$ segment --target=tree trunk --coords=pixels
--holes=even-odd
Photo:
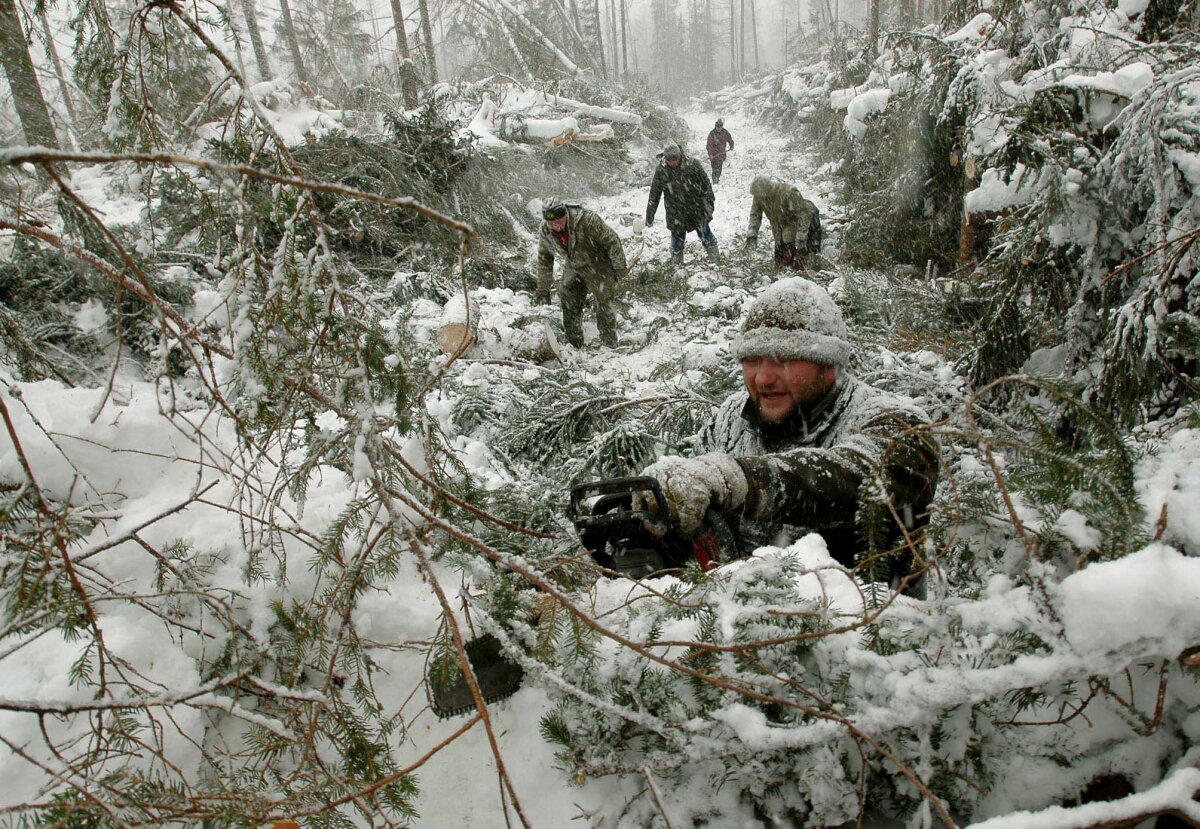
[[[292,59],[297,78],[300,83],[308,83],[309,79],[302,57],[288,0],[279,0],[283,31]]]
[[[868,14],[868,30],[867,34],[870,56],[874,59],[877,55],[877,46],[879,35],[880,9],[879,0],[870,0]]]
[[[426,74],[427,84],[436,84],[439,78],[432,34],[432,25],[427,0],[418,0],[418,9],[420,18],[426,61]]]
[[[48,54],[53,64],[66,111],[68,116],[70,132],[78,139],[78,120],[66,74],[53,38],[53,34],[44,5],[39,16]]]
[[[751,37],[753,49],[754,61],[754,65],[757,70],[760,64],[758,40],[756,20],[756,4],[755,0],[750,0],[750,9]]]
[[[712,0],[705,0],[704,29],[705,51],[705,78],[707,87],[714,88],[715,84],[714,72],[715,68],[715,46],[713,32],[712,7]]]
[[[620,80],[620,62],[618,32],[616,0],[609,0],[608,5],[609,43],[610,46],[609,53],[614,80]]]
[[[261,81],[272,78],[272,73],[268,55],[263,41],[258,23],[254,6],[254,0],[241,0],[242,12],[246,20],[247,28],[256,60],[257,66]]]
[[[746,6],[746,0],[740,0],[739,30],[738,49],[739,54],[738,67],[738,73],[739,79],[745,74],[745,28]]]
[[[411,57],[405,25],[405,17],[401,4],[401,0],[391,0],[391,8],[396,35],[398,54],[398,69],[400,76],[402,93],[406,109],[414,109],[417,105],[417,85],[415,75],[415,69]]]
[[[622,60],[622,69],[623,75],[627,76],[629,71],[627,27],[628,18],[626,4],[626,0],[620,0],[621,32]]]
[[[730,83],[733,83],[737,78],[737,51],[736,47],[737,39],[737,30],[735,12],[735,4],[734,0],[730,0],[730,27],[729,31],[730,43]]]
[[[593,5],[592,8],[596,40],[594,46],[599,59],[601,76],[607,77],[607,71],[603,37],[599,7],[601,0],[592,0]]]
[[[0,0],[0,58],[7,76],[17,112],[28,144],[45,146],[56,149],[60,148],[47,104],[40,88],[14,0]]]

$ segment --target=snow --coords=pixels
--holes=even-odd
[[[1138,463],[1135,487],[1139,501],[1147,518],[1147,531],[1153,534],[1159,521],[1165,514],[1166,518],[1164,540],[1186,550],[1192,555],[1200,555],[1200,511],[1195,508],[1200,502],[1200,430],[1184,429],[1173,434],[1160,444],[1156,452]]]
[[[85,303],[83,303],[75,313],[75,324],[82,332],[91,333],[99,330],[108,324],[108,314],[101,302],[96,299],[90,299]]]
[[[890,87],[880,89],[870,89],[858,94],[848,102],[844,125],[848,132],[856,139],[861,139],[866,131],[866,119],[870,116],[883,111],[886,107],[892,93]]]
[[[945,40],[950,43],[960,43],[973,40],[981,40],[987,37],[995,22],[991,14],[984,12],[980,12],[957,31],[947,36]]]
[[[933,718],[931,703],[957,705],[954,722],[970,718],[971,704],[1006,689],[1087,677],[1093,655],[1115,666],[1123,654],[1169,659],[1200,639],[1200,430],[1182,429],[1162,439],[1157,453],[1138,462],[1135,487],[1150,535],[1165,513],[1162,539],[1120,560],[1095,562],[1063,579],[1051,596],[1062,631],[1036,629],[1046,598],[995,573],[980,598],[899,600],[880,621],[889,636],[905,625],[944,630],[955,625],[979,636],[981,655],[1007,633],[1036,633],[1052,644],[1044,652],[1005,665],[923,664],[907,651],[887,658],[864,650],[859,631],[828,637],[815,650],[814,660],[849,668],[875,706],[860,713],[863,726],[884,732],[905,716]],[[187,499],[200,485],[218,484],[206,497],[217,505],[235,502],[225,469],[212,468],[188,435],[202,433],[217,458],[233,454],[236,438],[228,422],[179,411],[166,420],[156,386],[121,376],[107,400],[102,389],[67,389],[55,380],[21,384],[5,374],[1,393],[43,490],[61,500],[93,499],[115,517],[96,526],[78,553],[127,589],[149,588],[156,563],[133,543],[105,544]],[[621,332],[623,341],[645,347],[621,353],[566,349],[562,357],[581,377],[611,379],[651,391],[650,372],[667,359],[681,361],[687,381],[731,362],[729,339],[757,284],[730,284],[729,273],[696,261],[689,245],[684,304],[713,315],[700,333],[677,326],[662,312],[630,308]],[[555,703],[545,680],[490,708],[507,767],[533,826],[562,826],[580,814],[600,814],[634,794],[620,776],[569,782],[536,723]],[[212,589],[237,594],[247,627],[267,642],[276,600],[306,600],[319,584],[308,556],[290,540],[282,587],[246,583],[249,554],[237,510],[194,504],[143,532],[146,542],[161,546],[180,538],[213,563]],[[729,592],[793,564],[796,596],[820,605],[830,620],[859,618],[866,608],[863,586],[836,566],[819,535],[809,535],[784,548],[765,548],[718,571],[717,628],[730,638],[744,612]],[[494,760],[483,730],[477,727],[422,768],[418,826],[509,826],[497,792]],[[748,182],[764,169],[780,172],[824,208],[822,185],[789,146],[790,139],[726,115],[738,143],[719,186],[714,231],[728,249],[749,211]],[[173,692],[200,688],[199,666],[205,644],[182,649],[156,619],[131,604],[101,611],[108,644],[154,686]],[[386,643],[424,642],[437,624],[440,609],[411,558],[404,558],[394,579],[363,595],[353,614],[360,633]],[[533,312],[527,295],[497,288],[470,292],[480,331],[479,358],[451,366],[462,386],[482,391],[502,383],[501,369],[485,361],[511,358],[523,335],[515,320]],[[413,650],[384,648],[377,652],[381,694],[392,710],[405,712],[409,732],[396,749],[399,764],[414,762],[463,722],[439,722],[421,708],[422,655]],[[752,752],[787,746],[828,750],[811,775],[844,773],[830,745],[845,737],[845,727],[829,720],[780,729],[758,709],[733,701],[714,710],[710,719]],[[6,699],[84,700],[89,694],[65,679],[81,647],[53,631],[5,658]],[[281,494],[281,506],[296,509],[296,529],[319,537],[358,496],[374,471],[365,434],[357,434],[348,473],[328,466],[312,471],[302,506]],[[1085,826],[1185,799],[1200,782],[1200,771],[1181,768],[1160,785],[1118,806],[1103,804],[1005,816],[976,824],[990,829]],[[488,491],[511,484],[512,476],[490,442],[456,432],[451,393],[435,387],[425,399],[426,412],[446,434],[464,474]],[[252,89],[289,144],[339,125],[333,115],[295,100],[289,87],[270,80]],[[645,187],[590,201],[646,263],[665,259],[666,231],[661,224],[642,233],[619,219],[645,205]],[[497,103],[487,95],[465,129],[483,146],[507,146],[496,134],[498,114],[553,102],[625,124],[638,116],[531,93]],[[111,167],[78,167],[71,182],[114,223],[137,221],[145,203],[122,195]],[[830,92],[830,105],[846,111],[846,128],[856,137],[909,83],[897,74],[883,87]],[[966,201],[971,212],[993,211],[1023,203],[1038,184],[1020,168],[1007,180],[990,168]],[[666,577],[640,587],[619,579],[598,581],[591,596],[599,615],[618,615],[680,581]],[[1131,98],[1154,79],[1149,65],[1130,64],[1114,73],[1066,77],[1062,84]],[[180,768],[200,774],[200,749],[186,738],[203,730],[199,711],[183,708],[166,730],[167,757]],[[416,303],[406,324],[416,343],[430,343],[437,325],[468,319],[461,295],[446,303]],[[45,781],[40,771],[4,752],[0,764],[7,785],[0,801],[29,796]],[[194,294],[190,317],[233,329],[226,290],[206,284]],[[1065,510],[1054,527],[1080,550],[1095,550],[1102,535],[1080,511]],[[703,774],[668,791],[668,809],[683,812],[689,798],[736,799],[730,791],[712,793]],[[0,711],[0,732],[16,744],[38,744],[37,722],[23,713]],[[280,722],[210,693],[197,702],[279,733]],[[997,120],[975,125],[972,146],[985,153],[1004,143],[1006,125]],[[17,453],[6,433],[0,439],[0,481],[24,481]],[[97,302],[74,308],[74,322],[82,331],[99,331],[108,320]],[[579,121],[572,117],[525,120],[535,137],[552,138]],[[358,426],[330,409],[311,416],[323,438]],[[954,43],[985,38],[995,21],[982,13],[951,38]],[[726,471],[716,468],[687,484],[732,496]],[[1198,167],[1195,154],[1176,150],[1172,159],[1194,188]],[[663,639],[696,636],[693,619],[665,627]],[[689,115],[692,134],[705,134],[714,113]],[[417,438],[405,446],[405,456],[421,469],[423,453]],[[1145,10],[1144,0],[1121,0],[1120,11],[1129,17]],[[843,321],[828,314],[820,322],[846,335]],[[1002,67],[1008,58],[996,49],[984,61]],[[918,355],[921,366],[938,367],[937,354]],[[785,278],[766,290],[778,293],[797,283]],[[655,320],[667,323],[653,338],[644,332]],[[831,783],[823,792],[836,805],[840,789]],[[258,462],[271,467],[281,461],[267,452]],[[457,575],[439,563],[438,574]],[[691,723],[700,734],[710,723]]]
[[[1153,68],[1145,62],[1133,62],[1113,72],[1101,72],[1089,77],[1071,76],[1060,81],[1061,84],[1106,91],[1118,96],[1132,98],[1154,83],[1155,75]]]
[[[1018,163],[1006,182],[1002,170],[991,168],[983,171],[978,187],[966,194],[965,202],[967,212],[972,213],[996,212],[1028,201],[1033,198],[1037,191],[1037,181],[1024,164]]]
[[[1159,642],[1157,655],[1173,656],[1200,639],[1200,558],[1189,557],[1164,544],[1152,544],[1146,548],[1121,559],[1093,564],[1063,581],[1061,585],[1060,608],[1067,641],[1080,653],[1096,652],[1107,653],[1138,649],[1142,642]]]
[[[1192,795],[1200,786],[1200,768],[1183,768],[1176,771],[1150,790],[1138,793],[1114,803],[1098,802],[1072,808],[1053,807],[1037,813],[1022,811],[968,825],[970,829],[1085,829],[1103,824],[1111,825],[1120,824],[1132,818],[1173,809],[1188,809],[1193,819],[1200,819],[1200,809],[1193,805]]]

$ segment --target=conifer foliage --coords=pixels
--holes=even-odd
[[[0,264],[0,590],[0,742],[22,800],[5,804],[9,825],[408,825],[420,812],[423,765],[482,729],[501,785],[495,820],[531,826],[487,704],[430,740],[421,679],[464,672],[464,639],[490,632],[522,667],[542,716],[523,725],[557,750],[561,783],[604,791],[593,826],[856,825],[881,817],[924,829],[983,821],[1012,829],[1035,812],[1091,799],[1103,780],[1150,796],[1065,815],[1063,826],[1097,826],[1170,815],[1200,822],[1197,523],[1196,289],[1197,71],[1185,17],[1157,5],[1038,1],[983,11],[961,7],[947,23],[865,45],[754,83],[759,93],[740,107],[805,141],[839,189],[834,262],[820,274],[854,331],[856,376],[919,401],[944,458],[928,532],[907,540],[922,569],[898,589],[836,563],[815,534],[703,573],[696,565],[638,583],[600,568],[564,517],[572,484],[636,473],[662,454],[688,454],[710,411],[742,382],[725,346],[768,274],[748,259],[678,271],[640,260],[624,299],[622,349],[659,355],[639,376],[557,345],[558,314],[530,304],[531,199],[556,185],[614,187],[626,137],[656,142],[681,124],[660,110],[606,131],[614,143],[477,151],[490,88],[436,89],[409,113],[375,89],[358,5],[340,0],[291,0],[295,78],[248,83],[201,4],[75,2],[75,73],[102,131],[96,154],[17,146],[0,152],[0,225],[12,254]],[[579,70],[604,66],[597,3],[584,26],[560,2],[471,1],[458,24],[481,37],[481,61],[608,104],[630,96]],[[433,342],[452,297],[461,304],[478,351]],[[894,509],[874,480],[860,493],[864,515]]]

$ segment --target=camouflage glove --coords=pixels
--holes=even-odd
[[[657,479],[661,485],[673,518],[685,535],[691,535],[701,526],[706,510],[711,506],[720,510],[735,510],[742,506],[747,496],[749,486],[745,473],[733,456],[723,453],[710,453],[693,458],[674,456],[665,457],[643,470],[642,474]],[[639,493],[634,508],[649,509],[653,504],[653,497],[648,493]]]

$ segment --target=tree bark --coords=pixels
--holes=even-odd
[[[599,7],[600,0],[592,0],[592,7],[596,41],[594,45],[599,60],[601,76],[607,78],[607,71],[603,37]]]
[[[620,61],[616,4],[616,0],[609,0],[608,5],[609,45],[609,55],[612,67],[612,73],[615,80],[620,80]]]
[[[628,50],[627,25],[628,19],[626,4],[626,0],[620,0],[621,32],[622,62],[622,69],[623,75],[627,76],[629,71]]]
[[[415,109],[418,102],[418,93],[414,67],[411,57],[405,25],[405,17],[401,4],[401,0],[390,0],[391,9],[395,28],[398,54],[398,70],[400,75],[402,95],[407,109]]]
[[[738,44],[739,60],[738,65],[739,79],[745,74],[745,28],[746,6],[746,0],[741,0],[740,5],[739,28],[739,40]]]
[[[272,77],[272,73],[268,55],[263,41],[254,6],[255,0],[241,0],[242,11],[246,21],[247,28],[254,53],[259,74],[261,80],[266,80]]]
[[[715,47],[713,31],[712,6],[712,0],[705,0],[704,24],[705,56],[704,62],[706,86],[710,88],[715,88]]]
[[[290,7],[288,0],[279,0],[283,30],[293,62],[298,81],[302,83],[308,83],[309,79],[307,71],[304,64],[295,30]]]
[[[432,24],[427,0],[418,0],[418,7],[424,44],[424,48],[426,60],[426,76],[427,84],[437,84],[439,77],[432,33]]]
[[[869,4],[868,19],[868,31],[867,35],[871,58],[877,57],[877,46],[879,35],[880,11],[880,5],[879,0],[870,0]]]
[[[733,83],[737,77],[737,51],[736,47],[737,39],[737,30],[735,14],[735,5],[734,0],[730,0],[729,10],[730,28],[729,32],[730,44],[730,83]]]
[[[0,0],[0,58],[11,89],[17,114],[21,122],[27,143],[56,149],[60,148],[48,107],[38,82],[21,23],[14,0]]]
[[[48,54],[53,64],[69,122],[69,131],[76,141],[78,140],[78,120],[66,74],[53,38],[53,34],[44,5],[39,16]]]
[[[753,49],[754,61],[754,65],[757,70],[760,64],[758,38],[756,20],[756,4],[755,0],[750,0],[750,9],[751,37]]]

